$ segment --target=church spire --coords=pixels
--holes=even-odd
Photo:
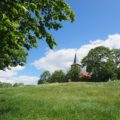
[[[76,64],[77,60],[77,58],[76,53],[74,59],[74,64]]]
[[[74,61],[73,64],[79,64],[77,57],[77,54],[75,53]]]
[[[77,54],[75,54],[74,60],[72,66],[71,64],[71,69],[75,69],[76,67],[80,72],[80,66],[79,62],[77,58]]]

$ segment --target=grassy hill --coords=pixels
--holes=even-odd
[[[58,84],[54,84],[35,86],[28,86],[12,88],[0,89],[0,120],[120,120],[120,84],[119,80],[114,82],[102,83],[70,83]]]

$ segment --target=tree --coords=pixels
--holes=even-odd
[[[39,80],[38,79],[38,84],[43,84],[47,82],[49,81],[47,80],[49,80],[51,75],[49,71],[46,71],[42,73]]]
[[[120,81],[120,66],[117,70],[117,77]]]
[[[100,69],[97,70],[99,70],[98,75],[98,79],[96,80],[103,81],[113,80],[117,79],[117,74],[116,69],[117,71],[116,67],[114,63],[110,61],[102,63],[101,62]]]
[[[73,22],[75,17],[73,11],[71,10],[69,5],[63,0],[13,0],[1,0],[0,3],[0,69],[3,70],[7,67],[7,68],[19,65],[24,65],[26,61],[26,58],[28,54],[28,50],[29,50],[33,47],[37,47],[37,40],[40,39],[46,40],[47,43],[51,49],[52,49],[54,45],[57,45],[53,37],[48,31],[52,29],[57,30],[62,27],[61,22],[70,20]]]
[[[57,71],[56,71],[53,73],[48,81],[48,82],[53,83],[53,82],[57,82],[62,83],[60,82],[65,82],[65,73],[61,70]]]
[[[113,61],[116,65],[116,67],[120,67],[120,49],[114,49],[111,51],[113,56]]]
[[[67,81],[71,81],[75,82],[80,81],[80,71],[77,67],[73,69],[71,69],[67,72],[66,77]]]
[[[120,49],[113,49],[112,52],[113,56],[113,60],[117,68],[117,76],[120,81]]]
[[[115,79],[117,77],[116,70],[116,66],[114,62],[113,61],[113,55],[111,51],[112,50],[108,50],[110,49],[102,46],[101,46],[90,50],[87,56],[83,58],[82,63],[83,66],[86,66],[86,70],[89,72],[92,72],[92,78],[96,81],[106,81],[110,79]]]

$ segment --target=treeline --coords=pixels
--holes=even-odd
[[[79,81],[81,80],[80,76],[79,72],[80,73],[79,69],[75,68],[70,70],[66,73],[65,74],[62,70],[58,70],[52,73],[52,74],[48,71],[43,72],[41,75],[39,81],[38,79],[38,84],[52,83],[57,82],[59,83],[66,82],[74,81],[72,82]]]
[[[91,75],[90,77],[82,76],[81,76],[80,72],[82,72],[78,69],[77,68],[71,69],[66,73],[65,74],[62,70],[56,71],[53,73],[52,74],[48,71],[43,72],[41,75],[39,81],[38,79],[38,84],[50,83],[59,82],[59,83],[63,82],[67,82],[71,81],[73,82],[80,81],[97,82],[105,82],[111,80],[116,80],[120,79],[120,49],[112,49],[112,50],[106,47],[101,46],[90,50],[87,56],[84,57],[81,62],[81,66],[82,68],[86,68],[86,72],[90,74]]]
[[[6,83],[0,82],[0,88],[5,88],[12,87],[12,84],[10,83]]]
[[[0,82],[0,88],[7,88],[12,87],[23,86],[25,84],[21,83],[17,83],[13,84],[10,83]]]

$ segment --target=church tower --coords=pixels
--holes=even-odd
[[[71,64],[71,69],[75,69],[76,67],[80,72],[81,67],[79,63],[77,58],[77,54],[75,54],[74,61],[72,65]]]

